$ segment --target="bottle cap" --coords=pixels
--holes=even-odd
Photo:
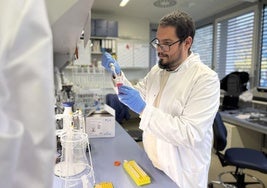
[[[74,102],[63,102],[63,106],[66,107],[72,107],[74,104]]]

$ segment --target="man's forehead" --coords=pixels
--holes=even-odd
[[[169,26],[159,26],[157,32],[157,38],[161,41],[172,41],[173,39],[177,39],[175,27]]]

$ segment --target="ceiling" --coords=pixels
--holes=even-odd
[[[218,13],[236,6],[246,2],[254,2],[257,0],[176,0],[177,2],[175,6],[166,8],[157,8],[152,4],[157,0],[130,0],[124,8],[119,6],[121,0],[94,0],[92,8],[92,14],[106,14],[123,16],[140,18],[149,20],[151,24],[152,23],[158,23],[159,19],[166,14],[174,10],[179,9],[185,11],[190,14],[195,21],[198,21],[208,17],[210,17]]]

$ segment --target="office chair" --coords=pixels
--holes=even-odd
[[[129,110],[129,108],[125,105],[119,101],[118,96],[115,94],[107,94],[106,97],[106,104],[113,108],[115,111],[115,118],[118,123],[122,125],[124,120],[129,120],[131,116]],[[142,130],[126,130],[129,135],[137,142],[141,142],[142,140]]]
[[[115,118],[118,123],[122,124],[123,120],[128,120],[130,119],[129,108],[125,105],[119,101],[118,96],[115,94],[107,94],[106,97],[106,104],[108,105],[115,110]]]
[[[259,184],[264,188],[265,186],[263,182],[257,178],[249,174],[246,173],[242,170],[246,169],[255,170],[263,173],[267,173],[267,156],[263,152],[252,149],[246,148],[230,148],[225,150],[224,154],[221,152],[225,149],[227,142],[227,131],[225,126],[222,120],[219,112],[217,112],[213,125],[214,139],[213,147],[218,157],[220,162],[223,167],[227,166],[231,166],[235,167],[235,171],[229,171],[220,173],[218,177],[219,181],[213,181],[208,184],[208,188],[213,188],[213,184],[218,184],[224,187],[229,188],[235,187],[238,188],[244,188],[248,185],[255,184]],[[222,178],[225,174],[230,174],[235,179],[231,182],[224,182]],[[251,179],[253,181],[246,181],[247,178]]]

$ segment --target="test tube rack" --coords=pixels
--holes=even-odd
[[[151,183],[150,177],[147,174],[134,160],[129,161],[125,160],[123,164],[124,169],[125,169],[128,174],[136,184],[137,185],[139,186],[149,184]]]

